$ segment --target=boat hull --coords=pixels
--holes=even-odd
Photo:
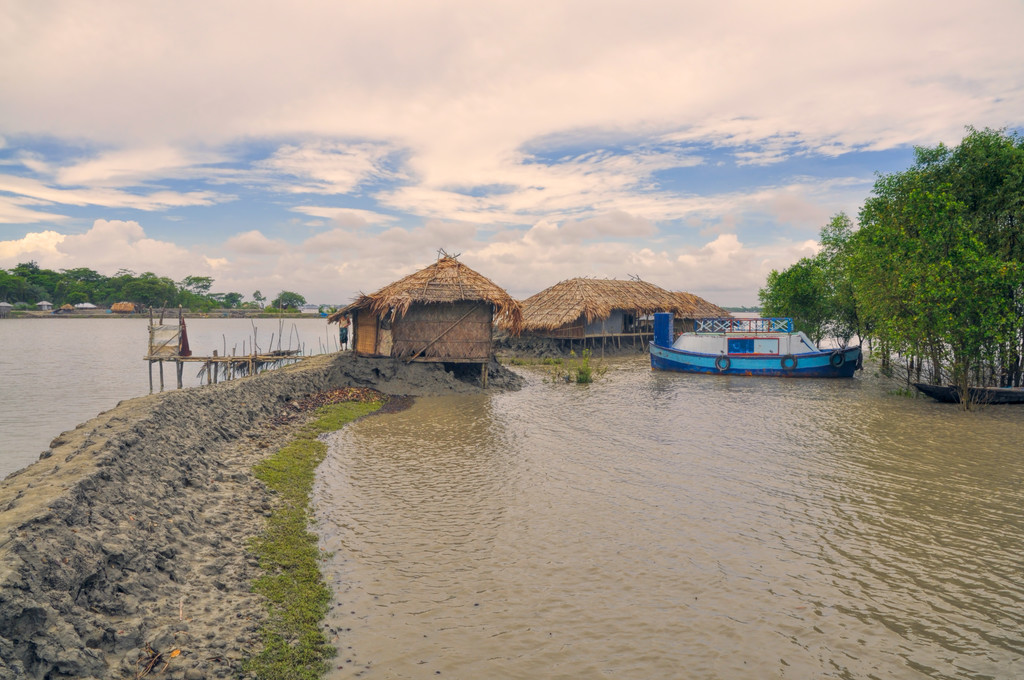
[[[1005,388],[969,387],[969,394],[972,403],[993,404],[1024,404],[1024,388]],[[959,403],[961,399],[961,392],[958,387],[952,386],[931,385],[920,383],[914,383],[914,387],[922,393],[938,401],[946,403]]]
[[[776,355],[748,356],[697,353],[658,345],[652,342],[650,346],[651,365],[652,369],[678,372],[749,376],[767,376],[821,378],[851,378],[860,362],[861,350],[856,347],[839,350],[781,356]]]

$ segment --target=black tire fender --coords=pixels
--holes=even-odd
[[[715,363],[716,369],[723,372],[729,370],[731,363],[729,357],[723,355],[716,358]]]

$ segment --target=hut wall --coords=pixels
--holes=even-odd
[[[487,361],[492,353],[492,304],[480,301],[463,301],[450,303],[413,304],[403,317],[394,321],[392,328],[392,357],[411,357],[419,352],[418,358],[439,361]]]
[[[377,317],[369,312],[369,310],[362,309],[357,311],[352,328],[350,329],[354,334],[354,349],[357,353],[373,355],[377,353],[377,329],[378,321]]]
[[[529,334],[539,337],[558,339],[580,339],[584,338],[585,323],[582,316],[575,321],[564,325],[554,329],[528,331]]]
[[[584,332],[587,337],[610,335],[616,335],[624,332],[625,312],[620,309],[613,309],[609,317],[605,319],[595,320],[585,326]]]

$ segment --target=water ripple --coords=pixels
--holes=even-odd
[[[829,381],[755,380],[653,373],[640,361],[616,363],[602,381],[586,387],[551,384],[538,372],[526,372],[530,385],[518,394],[421,399],[409,411],[359,422],[335,435],[317,483],[316,498],[327,572],[338,598],[328,621],[344,653],[331,677],[410,678],[436,674],[455,678],[587,677],[732,677],[951,678],[1012,677],[1024,661],[1024,587],[1019,576],[1024,566],[1024,468],[1019,445],[1024,428],[1018,411],[991,409],[970,415],[926,402],[891,396],[869,380]]]

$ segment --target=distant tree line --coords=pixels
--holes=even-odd
[[[886,370],[899,360],[915,382],[950,383],[965,388],[970,385],[1021,386],[1024,349],[1024,137],[1003,131],[971,129],[957,147],[916,148],[915,164],[905,171],[879,176],[858,216],[859,228],[842,212],[821,230],[821,250],[816,257],[803,259],[784,271],[772,271],[759,294],[763,315],[793,316],[797,326],[817,341],[829,336],[845,343],[854,337],[870,341]]]
[[[304,297],[291,291],[282,291],[265,307],[267,298],[258,290],[253,293],[249,302],[244,301],[245,296],[236,292],[212,293],[214,278],[206,276],[187,276],[180,282],[148,272],[139,274],[123,268],[112,276],[106,276],[88,268],[63,269],[58,271],[42,268],[34,261],[19,264],[10,270],[0,269],[0,299],[22,308],[34,308],[36,303],[46,300],[53,303],[56,309],[66,304],[92,303],[99,307],[107,307],[118,302],[130,302],[143,307],[181,307],[195,311],[208,311],[212,309],[263,309],[267,311],[296,311],[307,302]]]

